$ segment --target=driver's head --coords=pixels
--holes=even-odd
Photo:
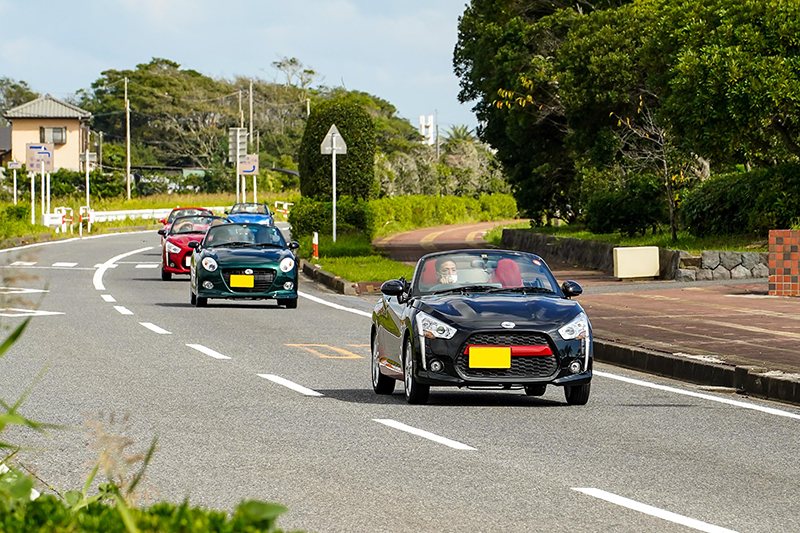
[[[435,268],[439,284],[440,283],[444,283],[448,284],[457,282],[457,270],[456,263],[451,259],[447,257],[438,258],[435,264]]]

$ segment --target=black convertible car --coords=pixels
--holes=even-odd
[[[590,391],[593,349],[591,325],[581,306],[571,299],[583,292],[576,282],[566,281],[560,287],[544,261],[536,255],[519,252],[495,250],[462,250],[430,254],[420,258],[411,283],[404,279],[387,281],[381,287],[383,297],[373,310],[371,378],[376,394],[392,394],[397,380],[404,380],[406,400],[410,403],[427,403],[430,386],[521,388],[530,396],[543,396],[548,384],[564,387],[567,404],[586,405]]]

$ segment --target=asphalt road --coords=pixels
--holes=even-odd
[[[3,276],[1,324],[7,328],[21,322],[19,296],[39,303],[39,311],[53,313],[34,318],[22,339],[0,362],[0,398],[12,402],[36,381],[21,411],[32,419],[77,428],[89,421],[104,421],[105,435],[130,436],[133,451],[144,451],[155,435],[160,440],[145,483],[148,497],[230,510],[242,499],[256,498],[284,503],[291,509],[278,523],[287,530],[360,532],[645,531],[800,531],[797,497],[800,492],[800,409],[708,391],[599,364],[588,406],[568,407],[559,388],[530,399],[521,392],[433,390],[429,406],[408,406],[403,400],[401,383],[392,397],[374,396],[369,381],[369,298],[339,296],[304,282],[298,310],[279,309],[275,304],[210,301],[208,309],[190,307],[188,280],[160,281],[159,240],[154,231],[63,242],[0,254]],[[31,447],[21,459],[57,490],[79,489],[97,456],[83,429],[55,429],[47,437],[16,428],[3,434],[4,439]],[[49,291],[19,294],[21,287]]]

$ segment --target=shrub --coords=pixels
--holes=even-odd
[[[666,201],[662,187],[657,177],[646,175],[631,177],[623,184],[617,187],[597,191],[590,197],[586,211],[586,221],[588,229],[594,233],[603,234],[619,232],[631,237],[639,233],[644,234],[648,228],[653,228],[666,221]]]
[[[374,174],[375,130],[371,117],[360,105],[335,100],[318,104],[312,111],[304,132],[299,151],[300,190],[303,196],[318,200],[330,200],[332,196],[332,156],[320,154],[320,146],[330,127],[335,124],[347,144],[347,154],[337,156],[337,195],[363,199],[374,198],[380,189]]]
[[[720,175],[707,180],[686,196],[681,207],[685,225],[690,233],[697,236],[755,234],[765,234],[769,229],[789,228],[800,219],[800,164],[786,164],[779,166],[742,173]]]

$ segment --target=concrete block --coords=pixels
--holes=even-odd
[[[751,269],[751,274],[753,278],[769,278],[769,269],[767,265],[760,263]]]
[[[696,281],[696,276],[697,270],[687,269],[678,269],[675,280],[681,282],[691,282]]]
[[[720,264],[719,266],[712,271],[712,276],[713,280],[727,280],[731,279],[731,275],[730,271]]]
[[[701,261],[702,261],[701,257],[690,256],[688,257],[682,257],[680,261],[680,267],[684,269],[691,268],[701,268]]]
[[[751,278],[752,276],[751,272],[746,268],[742,265],[738,265],[731,270],[730,274],[732,279],[742,279]]]
[[[742,252],[737,252],[723,251],[719,253],[720,257],[720,264],[730,271],[731,270],[742,263]]]
[[[701,265],[703,269],[708,269],[712,270],[716,268],[720,263],[720,257],[718,251],[702,251],[701,256]]]
[[[617,247],[613,249],[614,277],[625,279],[632,278],[658,277],[660,272],[659,247],[650,246],[648,247]]]
[[[757,252],[741,252],[742,262],[742,266],[748,270],[752,270],[756,265],[760,264],[760,254]]]

